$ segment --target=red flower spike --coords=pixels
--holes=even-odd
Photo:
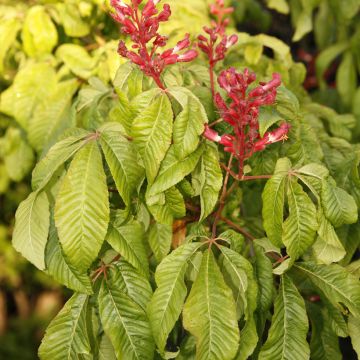
[[[156,6],[161,0],[147,0],[141,12],[139,6],[143,0],[131,0],[131,6],[126,4],[121,0],[110,0],[114,11],[110,15],[118,22],[122,25],[122,32],[129,35],[133,42],[132,49],[137,51],[129,51],[123,41],[119,42],[118,53],[140,67],[145,74],[153,78],[156,83],[160,88],[165,89],[160,77],[166,66],[180,62],[189,62],[193,60],[197,57],[198,53],[194,50],[189,49],[190,45],[189,34],[182,40],[173,48],[159,53],[157,49],[166,46],[168,38],[159,34],[158,31],[160,22],[168,21],[171,14],[171,10],[169,4],[164,4],[162,11],[159,14]],[[179,54],[180,51],[185,53]]]
[[[234,11],[233,7],[225,8],[224,1],[216,0],[216,3],[210,5],[210,13],[215,16],[216,20],[211,22],[211,27],[204,27],[203,30],[209,36],[199,35],[198,38],[198,46],[201,51],[205,53],[208,58],[211,87],[213,98],[215,95],[214,67],[216,63],[224,59],[229,48],[237,43],[238,38],[235,34],[228,37],[225,33],[226,28],[229,23],[229,19],[225,17]]]
[[[281,79],[279,74],[273,74],[272,80],[266,83],[262,83],[253,90],[248,92],[249,85],[255,81],[256,77],[254,73],[250,73],[246,68],[243,73],[238,73],[233,67],[227,70],[221,72],[218,78],[218,82],[220,87],[225,90],[230,100],[228,103],[223,99],[219,93],[215,94],[214,99],[215,104],[223,120],[232,126],[234,135],[226,134],[220,136],[215,130],[205,130],[204,136],[209,139],[224,145],[224,150],[233,153],[235,158],[239,160],[239,177],[243,176],[244,161],[250,157],[253,153],[263,150],[270,144],[280,141],[284,141],[288,139],[287,135],[291,126],[286,123],[282,123],[279,128],[271,132],[267,132],[261,139],[259,133],[259,125],[258,120],[260,107],[274,104],[276,97],[277,88],[281,83]]]

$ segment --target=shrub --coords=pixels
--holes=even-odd
[[[3,166],[11,180],[20,181],[31,171],[36,156],[37,163],[32,172],[31,192],[18,208],[13,236],[13,247],[39,269],[75,292],[48,327],[39,350],[40,359],[86,358],[103,359],[256,359],[307,359],[342,358],[337,338],[350,336],[354,350],[359,352],[360,291],[357,252],[359,241],[358,208],[360,204],[359,146],[351,143],[355,117],[314,102],[302,86],[306,73],[304,66],[293,61],[288,47],[280,40],[264,34],[253,36],[233,30],[230,16],[234,9],[219,0],[209,6],[212,18],[201,31],[201,22],[206,21],[205,2],[184,1],[161,5],[158,1],[133,0],[129,3],[113,0],[108,11],[123,33],[122,40],[104,41],[116,37],[116,27],[93,2],[62,2],[31,7],[20,27],[17,18],[6,28],[14,39],[22,25],[22,40],[2,58],[7,72],[20,56],[27,57],[12,83],[2,94],[0,106],[7,129],[3,139]],[[198,34],[179,34],[179,9],[184,11],[191,30],[196,25]],[[162,35],[164,29],[177,35],[175,40]],[[170,14],[174,4],[175,21],[172,28]],[[272,49],[273,57],[268,56],[264,48]],[[7,49],[15,45],[10,40]]]

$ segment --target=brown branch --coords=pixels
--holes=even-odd
[[[188,203],[185,203],[186,210],[187,209],[191,211],[196,213],[200,213],[201,211],[202,210],[198,207],[192,204],[187,202]]]
[[[244,229],[230,220],[225,217],[221,216],[220,215],[220,220],[224,221],[225,223],[231,227],[236,230],[250,240],[252,240],[252,241],[256,239],[254,236],[249,233]]]
[[[257,180],[259,179],[268,179],[272,178],[272,175],[259,175],[255,176],[244,176],[240,179],[238,180],[241,181]]]
[[[219,220],[224,207],[227,194],[227,186],[230,174],[229,170],[228,172],[227,170],[225,177],[223,185],[222,192],[219,202],[219,207],[216,213],[215,212],[215,217],[212,228],[212,238],[216,238],[216,234],[217,224]],[[233,154],[231,154],[228,164],[227,169],[230,169],[233,159]]]
[[[224,119],[220,118],[219,119],[215,121],[210,124],[209,125],[210,128],[224,121],[222,120]]]

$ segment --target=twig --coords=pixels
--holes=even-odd
[[[222,193],[219,202],[219,207],[216,213],[215,212],[215,217],[212,228],[212,238],[216,238],[216,233],[217,225],[225,204],[225,200],[227,195],[227,186],[230,174],[229,170],[228,172],[227,170],[223,185]],[[228,164],[227,169],[230,169],[233,159],[233,154],[231,154]]]
[[[246,230],[234,223],[230,220],[225,217],[221,216],[220,215],[220,220],[224,221],[225,223],[231,227],[236,230],[250,240],[252,240],[252,241],[256,239],[255,237],[246,231]]]
[[[209,125],[210,128],[224,121],[222,120],[224,119],[220,118],[219,119],[215,121],[210,124]]]

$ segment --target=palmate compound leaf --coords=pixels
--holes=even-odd
[[[324,360],[322,359],[340,360],[342,359],[342,355],[339,348],[339,340],[337,334],[333,330],[330,324],[329,318],[325,310],[318,305],[313,303],[307,302],[307,309],[311,323],[311,337],[310,342],[311,360]]]
[[[117,93],[124,94],[128,100],[131,100],[137,96],[143,93],[143,83],[144,75],[140,69],[134,64],[130,62],[126,62],[120,66],[117,70],[115,77],[113,81],[114,86]]]
[[[138,221],[132,221],[124,225],[110,224],[106,237],[106,241],[113,247],[113,249],[120,253],[122,257],[143,274],[148,276],[149,272],[147,255],[143,240],[144,238],[144,232],[143,227]]]
[[[272,304],[273,298],[274,288],[273,283],[272,264],[270,260],[266,255],[263,249],[258,245],[254,243],[255,260],[254,264],[255,274],[258,286],[257,309],[262,313],[266,313],[270,308]]]
[[[221,259],[222,271],[229,286],[233,291],[237,309],[238,318],[239,320],[244,314],[247,321],[256,308],[257,294],[257,285],[254,279],[252,266],[248,260],[238,253],[221,245],[220,249],[222,254]]]
[[[145,312],[152,296],[152,289],[148,279],[138,270],[126,261],[122,259],[114,264],[111,268],[110,275],[112,280],[114,284],[116,284],[117,288],[126,294],[135,302],[142,307]]]
[[[319,226],[317,239],[313,246],[314,255],[318,261],[325,264],[329,264],[333,262],[337,262],[344,258],[346,251],[343,246],[334,228],[330,222],[326,218],[323,214],[322,211],[318,211],[318,218]]]
[[[46,262],[46,272],[50,275],[57,281],[71,289],[81,293],[92,294],[93,292],[90,279],[86,271],[82,273],[68,263],[66,258],[64,256],[58,237],[54,221],[51,221],[50,225],[49,238],[46,248],[45,256]]]
[[[162,92],[163,91],[159,88],[151,88],[151,89],[144,92],[142,92],[138,94],[131,100],[129,105],[130,105],[131,118],[127,120],[127,126],[126,124],[125,128],[131,127],[134,119],[141,114],[147,109],[148,109],[151,104],[153,104],[154,100],[159,97]],[[127,93],[127,97],[130,97],[129,93]],[[137,86],[134,84],[135,89]],[[129,83],[126,84],[129,85]]]
[[[44,158],[41,159],[34,169],[32,175],[32,188],[35,190],[40,190],[44,188],[49,182],[58,169],[68,160],[79,150],[86,144],[85,139],[89,134],[89,133],[82,129],[78,129],[77,134],[74,134],[60,141],[50,148],[50,149]]]
[[[348,329],[352,344],[354,349],[359,357],[360,357],[360,319],[350,315],[348,319]]]
[[[55,4],[58,12],[58,20],[62,25],[64,29],[66,35],[70,37],[84,37],[89,34],[90,30],[90,26],[89,22],[82,18],[82,15],[80,9],[81,7],[76,3],[60,2]]]
[[[221,233],[218,237],[218,239],[225,241],[230,245],[230,249],[235,251],[236,252],[241,253],[243,247],[245,242],[245,237],[241,234],[232,229],[228,229]]]
[[[294,141],[290,147],[287,153],[288,156],[294,164],[303,164],[315,162],[321,163],[322,159],[324,158],[324,154],[321,147],[320,142],[316,134],[310,124],[309,120],[305,118],[299,117],[298,121],[296,121],[296,126],[294,126]]]
[[[210,249],[204,254],[198,275],[193,285],[188,298],[184,306],[183,315],[183,322],[185,329],[197,338],[196,353],[197,360],[224,360],[233,359],[237,352],[239,344],[239,330],[237,321],[236,308],[232,292],[227,286],[221,273],[211,250]]]
[[[298,169],[294,170],[293,175],[300,179],[302,183],[306,185],[316,198],[319,203],[320,201],[320,197],[322,186],[322,180],[327,178],[329,175],[329,170],[325,167],[316,163],[310,163]]]
[[[48,95],[56,85],[57,82],[56,73],[52,65],[48,62],[29,62],[17,73],[12,85],[1,93],[0,104],[1,112],[13,117],[20,124],[22,128],[27,129],[29,120],[33,115],[38,104],[44,101]]]
[[[322,265],[309,262],[294,263],[293,270],[310,279],[313,284],[320,289],[331,303],[335,306],[341,307],[340,303],[347,307],[353,315],[359,318],[360,316],[360,284],[357,278],[351,274],[344,268],[336,264],[326,265]]]
[[[41,360],[67,360],[78,359],[80,354],[91,354],[91,347],[86,323],[89,309],[89,298],[86,294],[75,293],[68,301],[63,308],[52,321],[47,329],[39,350],[39,356]]]
[[[9,16],[9,18],[4,18],[0,26],[0,42],[2,45],[0,52],[0,74],[3,74],[5,63],[6,57],[10,48],[11,48],[16,39],[18,31],[21,29],[21,25],[22,21],[18,18]]]
[[[173,233],[171,225],[167,224],[154,223],[150,227],[148,235],[148,240],[150,247],[153,252],[157,262],[161,262],[166,256],[170,252]]]
[[[109,338],[106,334],[103,334],[100,341],[99,345],[99,349],[98,360],[117,360],[114,348]]]
[[[258,288],[254,278],[253,270],[252,266],[248,260],[238,253],[221,245],[220,251],[222,252],[221,259],[222,272],[228,285],[229,285],[233,292],[236,302],[238,319],[240,319],[244,314],[245,324],[241,331],[240,342],[236,360],[246,360],[253,352],[258,340],[256,325],[253,314],[257,305],[257,300]]]
[[[116,282],[116,278],[111,277],[107,280],[103,280],[98,297],[100,319],[106,335],[109,337],[113,346],[118,359],[141,360],[152,360],[154,357],[154,341],[151,332],[149,321],[143,308],[139,305],[127,294],[121,290]]]
[[[180,246],[164,259],[156,269],[155,278],[157,286],[148,308],[148,314],[154,338],[160,352],[163,352],[165,347],[167,338],[180,315],[183,304],[187,293],[187,289],[185,285],[184,278],[188,265],[189,260],[200,247],[202,243],[191,243]]]
[[[72,105],[72,99],[79,86],[78,80],[71,79],[58,83],[52,93],[47,97],[46,101],[39,104],[34,115],[30,118],[28,134],[30,144],[39,152],[48,150],[49,146],[48,143],[53,144],[65,129],[75,125],[75,111]]]
[[[115,182],[118,191],[126,205],[130,205],[132,195],[136,192],[137,188],[143,179],[144,171],[143,167],[139,163],[136,149],[134,144],[117,132],[105,129],[105,130],[101,132],[100,142],[105,158]]]
[[[29,145],[24,136],[22,132],[19,128],[9,127],[6,131],[5,135],[2,139],[3,141],[1,146],[2,148],[2,156],[4,164],[5,164],[7,173],[11,180],[18,182],[22,180],[29,172],[33,168],[34,160],[34,154],[33,150]]]
[[[155,196],[151,198],[151,205],[148,199],[148,208],[151,213],[157,222],[168,225],[172,225],[175,218],[179,219],[184,217],[186,213],[186,209],[184,199],[180,191],[176,187],[172,187],[164,192]]]
[[[19,252],[39,269],[44,271],[45,267],[45,249],[47,241],[49,229],[50,219],[49,201],[46,192],[33,192],[21,203],[16,212],[15,219],[15,224],[12,242],[15,249]]]
[[[344,190],[340,188],[335,186],[332,182],[324,180],[322,184],[322,189],[321,198],[323,210],[325,215],[331,222],[336,228],[344,224],[351,224],[356,222],[358,218],[358,211],[356,203],[353,197]]]
[[[204,220],[213,210],[216,204],[222,185],[222,180],[223,178],[221,169],[219,163],[219,155],[216,145],[209,142],[206,142],[203,153],[197,166],[193,174],[192,181],[195,182],[200,191],[201,212],[200,221]]]
[[[271,179],[267,181],[262,195],[263,205],[262,215],[263,217],[263,225],[270,241],[276,246],[281,247],[282,243],[282,229],[283,223],[285,194],[288,172],[291,168],[291,164],[290,160],[286,158],[278,159],[278,161],[276,165],[275,172]]]
[[[316,209],[310,198],[296,181],[288,181],[288,193],[289,215],[283,225],[283,242],[286,246],[287,252],[293,260],[297,259],[311,246],[315,239],[316,231],[318,227]]]
[[[345,337],[349,336],[349,334],[345,317],[340,308],[335,306],[330,302],[323,296],[321,296],[321,304],[323,304],[322,311],[327,318],[327,323],[338,337]]]
[[[153,100],[151,104],[134,119],[132,126],[131,135],[132,135],[144,162],[147,178],[149,183],[153,182],[160,168],[160,164],[164,158],[168,149],[169,149],[171,142],[173,127],[173,114],[170,101],[165,93],[162,92]]]
[[[29,57],[40,57],[46,54],[50,54],[58,41],[58,34],[56,28],[44,6],[32,6],[27,13],[22,31],[22,38],[24,50]]]
[[[175,153],[174,146],[170,147],[164,159],[161,164],[161,167],[157,176],[154,182],[148,191],[147,197],[149,198],[156,195],[161,193],[169,189],[173,186],[177,184],[184,179],[184,177],[191,173],[196,166],[200,158],[204,151],[204,146],[200,145],[192,154],[185,158],[181,160],[177,158]]]
[[[55,223],[58,231],[59,239],[63,249],[64,253],[70,264],[81,271],[86,271],[96,258],[105,238],[109,220],[109,205],[107,185],[100,151],[96,142],[90,142],[76,154],[62,183],[56,198],[55,209]]]
[[[304,301],[297,289],[288,276],[282,275],[277,297],[275,300],[275,306],[270,328],[268,338],[261,350],[259,356],[259,360],[300,360],[309,359],[309,345],[306,340],[308,329],[308,321],[306,313]]]
[[[183,109],[176,117],[174,123],[173,136],[174,150],[176,155],[179,159],[183,159],[188,156],[196,150],[199,144],[200,136],[204,130],[204,123],[208,122],[207,117],[202,104],[196,96],[186,88],[177,87],[169,90],[169,92],[181,105]]]
[[[241,330],[241,334],[238,352],[236,356],[235,360],[247,360],[253,353],[257,345],[258,341],[258,336],[256,322],[253,316],[246,321],[245,326]]]

